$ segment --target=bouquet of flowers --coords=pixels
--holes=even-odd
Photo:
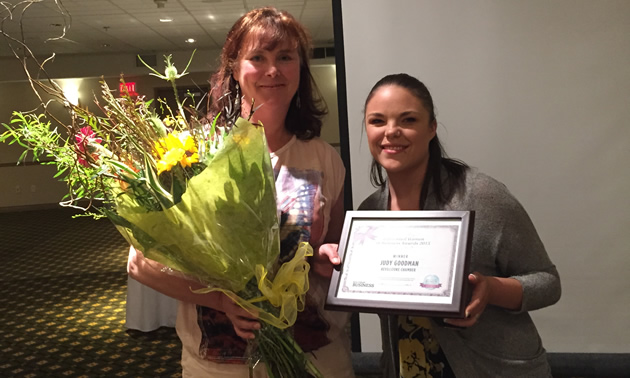
[[[17,143],[25,149],[19,160],[24,160],[30,150],[35,161],[45,156],[58,170],[56,177],[66,182],[69,190],[61,205],[83,208],[91,215],[109,218],[127,240],[147,257],[164,264],[174,274],[182,274],[202,282],[207,288],[198,292],[222,291],[245,309],[256,311],[263,323],[249,349],[251,366],[260,361],[265,362],[270,377],[295,377],[320,376],[287,330],[295,321],[298,311],[302,310],[308,285],[309,266],[304,257],[313,253],[305,242],[290,261],[280,264],[279,225],[276,205],[274,178],[262,125],[254,125],[233,112],[233,107],[225,108],[226,124],[218,124],[218,116],[210,120],[197,113],[192,97],[179,101],[175,81],[185,75],[188,67],[180,74],[167,55],[164,75],[146,66],[173,86],[177,109],[170,109],[163,100],[156,101],[169,114],[162,118],[155,112],[153,101],[123,93],[116,98],[105,81],[101,79],[101,99],[95,98],[101,116],[67,101],[60,87],[52,80],[44,81],[32,78],[25,66],[25,70],[33,87],[42,89],[68,108],[71,122],[61,122],[47,111],[47,102],[42,101],[44,113],[15,112],[0,137],[0,142]]]

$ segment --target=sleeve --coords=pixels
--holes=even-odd
[[[481,209],[484,219],[480,225],[479,236],[490,239],[490,243],[485,243],[485,248],[492,248],[496,272],[498,276],[515,278],[523,285],[523,303],[519,312],[525,312],[549,306],[557,302],[561,294],[561,288],[559,274],[555,266],[550,259],[544,246],[528,214],[519,202],[502,183],[488,177],[481,188],[476,188],[478,192],[476,208]]]

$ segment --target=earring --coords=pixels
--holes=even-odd
[[[231,94],[236,97],[240,97],[240,86],[238,81],[232,76],[231,75],[230,80],[233,84],[235,93]]]
[[[235,86],[235,101],[237,105],[240,105],[242,95],[241,97],[241,94],[240,86],[238,82],[238,81],[236,81]]]

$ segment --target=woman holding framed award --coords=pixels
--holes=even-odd
[[[371,171],[371,182],[379,188],[360,205],[359,210],[442,210],[475,211],[475,217],[469,281],[472,287],[472,297],[466,308],[466,319],[438,319],[425,317],[381,315],[385,377],[437,376],[478,377],[511,376],[551,376],[546,354],[535,326],[528,312],[554,304],[559,300],[561,292],[559,276],[525,210],[503,184],[460,161],[447,158],[436,133],[437,124],[431,95],[423,83],[405,73],[385,76],[370,91],[365,104],[365,129],[370,150],[374,158]]]

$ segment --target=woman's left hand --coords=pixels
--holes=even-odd
[[[310,261],[311,262],[311,266],[314,272],[323,277],[328,278],[332,276],[333,266],[335,265],[339,265],[341,261],[339,257],[337,252],[338,248],[338,244],[328,243],[321,245],[313,251],[314,254]]]
[[[478,272],[474,272],[468,275],[469,282],[473,285],[471,300],[466,308],[466,318],[462,319],[450,318],[444,319],[444,322],[450,325],[461,327],[469,327],[475,324],[485,309],[489,301],[490,295],[490,286],[487,277]]]

